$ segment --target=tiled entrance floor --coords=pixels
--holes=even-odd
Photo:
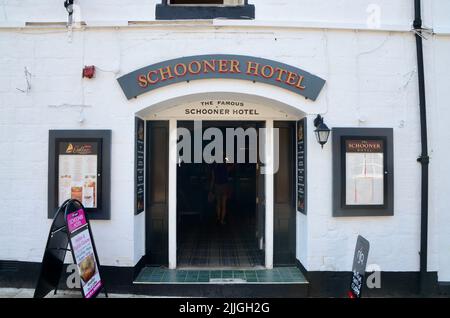
[[[232,267],[243,268],[252,268],[264,264],[264,258],[263,251],[258,248],[258,243],[255,232],[251,230],[256,228],[255,218],[234,215],[240,210],[230,210],[226,225],[220,225],[216,223],[215,213],[213,213],[201,220],[194,219],[185,221],[181,223],[179,232],[177,236],[179,240],[177,247],[177,266],[184,268],[189,268],[193,267],[202,268],[228,268]]]
[[[304,284],[308,283],[306,279],[298,268],[294,267],[278,267],[270,270],[262,269],[225,270],[219,269],[212,270],[204,269],[182,269],[172,270],[161,267],[144,267],[141,271],[134,282],[136,284],[197,284],[214,283],[221,284],[225,283],[236,284],[245,284],[249,283],[258,284]]]

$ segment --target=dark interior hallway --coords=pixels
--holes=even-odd
[[[249,267],[262,266],[264,262],[263,251],[259,249],[257,235],[257,208],[256,204],[257,190],[257,176],[255,163],[233,163],[227,164],[228,194],[225,224],[220,224],[217,220],[216,206],[217,194],[210,198],[211,180],[214,164],[204,163],[181,163],[177,168],[177,266],[182,267]],[[241,126],[236,122],[228,122],[226,127],[222,121],[221,129]],[[212,122],[204,122],[204,129],[216,124]],[[187,122],[184,127],[192,129],[192,122]],[[245,149],[248,151],[248,144]]]

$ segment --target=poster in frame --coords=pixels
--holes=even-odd
[[[53,218],[61,203],[68,199],[77,199],[85,205],[85,210],[91,220],[99,219],[104,220],[110,219],[110,207],[111,131],[107,130],[49,130],[48,191],[48,218]]]

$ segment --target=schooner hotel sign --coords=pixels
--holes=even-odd
[[[170,60],[147,66],[120,77],[118,81],[125,95],[129,100],[149,91],[175,83],[194,80],[219,78],[226,79],[238,79],[263,83],[280,87],[303,96],[314,101],[319,94],[325,83],[325,80],[296,67],[270,60],[256,57],[237,55],[201,55],[186,57]]]

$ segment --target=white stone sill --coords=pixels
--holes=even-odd
[[[82,22],[81,29],[100,28],[195,28],[203,28],[207,27],[220,28],[268,29],[324,29],[347,30],[355,30],[381,32],[411,32],[411,25],[382,25],[378,28],[369,28],[366,24],[347,23],[319,21],[276,21],[244,20],[211,19],[213,20],[172,20],[164,21],[160,20],[144,21],[90,21]],[[0,21],[0,29],[62,29],[66,28],[66,22],[62,21],[34,21],[30,22],[16,21]],[[450,30],[444,30],[449,32]]]

